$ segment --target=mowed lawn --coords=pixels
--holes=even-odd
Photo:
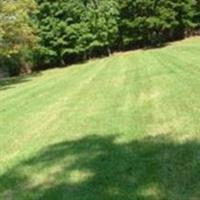
[[[50,70],[33,75],[0,82],[0,200],[7,200],[200,200],[200,37],[194,37],[189,39],[171,44],[159,49],[143,50],[115,54],[111,57],[95,60],[68,68]]]

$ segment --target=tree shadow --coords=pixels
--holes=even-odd
[[[32,78],[42,75],[41,74],[40,72],[36,72],[30,75],[25,75],[16,77],[4,78],[0,79],[0,90],[5,90],[13,88],[15,85],[28,82],[32,80]]]
[[[118,136],[113,136],[101,137],[96,135],[90,136],[74,141],[66,141],[51,145],[42,150],[30,159],[23,161],[0,176],[0,199],[31,200],[125,200],[157,200],[183,200],[190,199],[195,200],[200,199],[200,145],[198,141],[177,142],[169,137],[161,137],[161,136],[145,138],[141,140],[122,143],[117,142]]]

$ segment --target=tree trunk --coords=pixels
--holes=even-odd
[[[107,47],[107,50],[108,56],[111,56],[112,53],[110,47]]]
[[[87,52],[84,52],[83,55],[83,61],[86,61],[87,59]]]
[[[63,58],[61,58],[60,61],[61,66],[65,66],[66,64]]]

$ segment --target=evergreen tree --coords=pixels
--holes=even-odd
[[[55,1],[51,0],[37,0],[39,5],[39,9],[37,17],[37,21],[39,29],[39,35],[41,38],[41,46],[38,60],[40,64],[57,65],[64,65],[71,62],[86,59],[92,56],[98,56],[104,54],[110,54],[112,50],[149,46],[157,46],[167,41],[176,39],[183,38],[186,32],[194,29],[196,24],[199,20],[199,0],[59,0]]]
[[[184,36],[184,31],[190,28],[193,28],[195,24],[193,23],[195,0],[160,0],[161,1],[155,0],[127,0],[125,1],[121,0],[120,4],[121,6],[120,11],[121,15],[120,26],[121,38],[124,45],[143,45],[141,46],[150,45],[154,45],[159,44],[167,40],[175,38],[179,38]]]

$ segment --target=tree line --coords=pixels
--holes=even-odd
[[[22,69],[26,70],[32,67],[38,70],[58,66],[65,66],[72,63],[86,60],[95,57],[108,55],[115,51],[120,51],[130,49],[161,46],[166,42],[183,38],[192,33],[200,27],[200,0],[55,0],[2,0],[0,3],[0,67],[9,68],[13,75],[19,73]]]

